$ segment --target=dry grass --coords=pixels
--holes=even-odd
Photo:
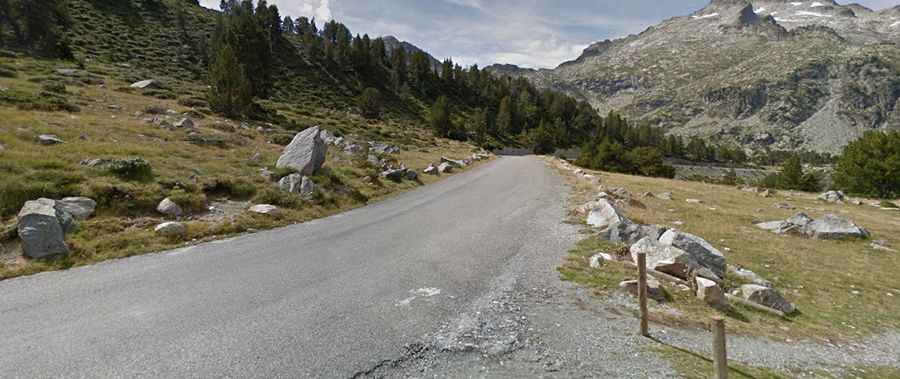
[[[887,240],[892,246],[900,246],[900,213],[868,206],[828,204],[816,200],[816,194],[783,192],[768,199],[727,186],[603,173],[597,173],[606,187],[623,187],[630,191],[645,207],[630,206],[624,209],[629,216],[644,223],[667,225],[701,236],[724,252],[729,263],[743,266],[771,280],[786,297],[797,305],[801,313],[786,320],[738,308],[730,316],[729,327],[737,332],[783,338],[798,336],[829,338],[850,338],[900,328],[900,276],[895,274],[900,262],[900,253],[873,250],[869,241],[834,242],[810,240],[793,236],[778,236],[752,227],[755,222],[784,219],[801,210],[813,217],[819,217],[826,213],[834,213],[850,219],[871,231],[875,239]],[[598,193],[597,187],[582,179],[576,179],[568,170],[562,170],[573,184],[574,188],[571,204],[573,208]],[[693,301],[673,303],[684,313],[686,321],[705,320],[715,312]],[[670,201],[641,197],[640,193],[672,191],[675,199]],[[773,208],[773,204],[787,202],[798,208],[794,211]],[[687,198],[704,200],[702,205],[685,203]]]

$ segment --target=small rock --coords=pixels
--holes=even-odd
[[[181,238],[185,237],[187,233],[187,229],[185,225],[181,223],[177,222],[166,222],[156,226],[154,230],[156,234],[166,237],[171,238]]]
[[[774,288],[773,283],[763,278],[759,275],[752,271],[741,267],[728,266],[729,271],[735,276],[744,281],[749,282],[753,284],[760,285],[765,287]]]
[[[136,82],[130,85],[131,88],[140,89],[154,88],[158,88],[159,87],[159,83],[155,80],[151,79],[147,80],[144,80]]]
[[[265,204],[258,204],[260,205],[255,205],[249,208],[249,211],[253,213],[271,216],[274,217],[279,217],[282,215],[282,211],[277,207],[273,205]]]
[[[189,129],[194,127],[194,122],[189,118],[183,118],[173,124],[174,128],[184,128]]]
[[[794,206],[788,203],[783,203],[777,203],[773,205],[773,207],[779,209],[794,210],[795,208]]]
[[[86,220],[94,213],[97,203],[92,199],[84,197],[68,197],[57,201],[55,204],[57,209],[64,211],[72,215],[77,220]]]
[[[709,305],[717,309],[727,309],[729,305],[727,298],[723,289],[715,282],[698,276],[696,279],[697,292],[696,294],[698,298],[704,301]]]
[[[438,168],[433,165],[429,165],[426,169],[423,170],[423,173],[430,175],[440,175],[440,173],[438,170]]]
[[[670,192],[663,192],[655,195],[656,198],[663,200],[673,200],[673,194]]]
[[[702,204],[703,202],[702,200],[696,199],[686,199],[684,200],[688,203],[695,204]]]
[[[844,201],[846,197],[844,193],[840,191],[829,191],[821,194],[817,199],[832,203],[836,203]]]
[[[300,193],[300,190],[304,176],[295,173],[284,177],[278,182],[279,189],[284,192],[295,193]]]
[[[596,202],[595,208],[590,211],[586,221],[588,225],[596,228],[605,229],[616,223],[629,221],[612,203],[605,199],[601,199]]]
[[[402,181],[405,177],[407,173],[408,169],[391,169],[381,173],[381,176],[388,179],[393,181],[398,182]]]
[[[171,217],[180,217],[183,213],[182,208],[177,204],[169,198],[166,198],[160,202],[156,208],[158,212],[164,215]]]
[[[647,292],[648,298],[652,299],[660,303],[662,303],[666,301],[665,293],[661,287],[660,282],[651,277],[647,277]],[[631,294],[636,297],[638,296],[638,280],[627,280],[619,283],[619,288]]]
[[[765,189],[758,193],[758,196],[765,198],[769,198],[773,196],[774,195],[774,191],[770,189]]]
[[[445,157],[441,157],[441,162],[443,163],[447,163],[457,168],[463,168],[467,166],[467,164],[463,161],[459,160],[455,160]]]
[[[49,134],[42,134],[37,137],[38,143],[42,145],[53,145],[66,143],[55,135]]]
[[[614,260],[612,256],[608,254],[604,253],[599,253],[590,257],[589,266],[595,269],[601,267],[605,262]]]
[[[445,163],[441,163],[438,167],[438,171],[440,174],[451,173],[453,172],[453,167],[451,164],[444,162]]]
[[[740,286],[740,291],[741,297],[749,301],[766,306],[770,308],[778,310],[786,314],[790,314],[796,312],[796,307],[788,301],[775,289],[753,284],[748,284]]]
[[[407,170],[406,175],[406,179],[411,181],[415,181],[418,180],[418,174],[416,171],[412,170]]]
[[[883,251],[896,252],[896,250],[892,249],[886,240],[877,240],[872,242],[870,246],[874,249]]]

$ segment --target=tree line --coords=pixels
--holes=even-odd
[[[28,50],[37,55],[55,58],[72,58],[72,52],[64,30],[72,24],[64,0],[0,0],[0,46],[10,46]]]

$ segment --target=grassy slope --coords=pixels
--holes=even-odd
[[[871,231],[875,239],[883,239],[893,246],[900,246],[900,212],[884,210],[866,205],[828,204],[816,200],[816,194],[783,192],[766,199],[733,187],[603,173],[601,182],[608,187],[624,187],[637,197],[640,193],[672,191],[676,200],[670,201],[640,197],[639,201],[647,208],[631,206],[624,210],[632,219],[649,224],[673,225],[683,222],[679,229],[701,236],[723,250],[729,263],[744,266],[773,281],[786,297],[797,305],[801,313],[787,321],[739,308],[737,314],[729,314],[729,327],[737,332],[768,335],[777,338],[803,337],[850,338],[900,328],[900,277],[894,274],[900,262],[900,254],[875,250],[869,246],[869,241],[816,241],[793,236],[778,236],[752,227],[755,222],[783,219],[800,210],[815,217],[833,213],[849,218]],[[675,303],[683,310],[687,320],[706,320],[714,312],[689,298],[681,304]],[[574,179],[577,190],[572,200],[573,206],[584,202],[599,190],[580,179]],[[600,242],[588,240],[582,243],[582,249],[572,251],[577,256],[588,256],[595,251],[609,248]],[[797,207],[796,211],[777,209],[771,205],[785,201]],[[705,204],[697,205],[684,202],[688,198],[702,199]],[[617,283],[617,278],[597,279],[602,284]],[[575,269],[584,270],[583,265],[576,265]],[[585,272],[588,277],[600,273]]]
[[[202,35],[213,18],[212,12],[195,7],[185,7],[190,30],[186,36],[179,30],[177,13],[170,8],[144,10],[113,2],[73,0],[75,53],[86,65],[74,77],[56,73],[57,68],[78,68],[74,62],[49,61],[26,57],[0,58],[0,66],[16,73],[13,77],[0,77],[0,145],[0,151],[0,225],[11,225],[22,202],[39,197],[89,196],[99,201],[97,216],[81,224],[80,230],[66,237],[74,254],[69,258],[47,262],[28,261],[16,254],[16,243],[0,241],[0,279],[51,269],[58,269],[173,247],[184,243],[155,236],[151,228],[163,219],[153,210],[158,202],[169,195],[181,199],[195,214],[188,220],[189,240],[201,240],[307,220],[340,212],[438,179],[423,175],[420,182],[367,181],[363,179],[379,171],[364,162],[365,156],[348,156],[331,146],[325,171],[314,179],[323,193],[310,203],[272,190],[273,184],[259,176],[259,169],[273,166],[283,147],[275,142],[285,143],[297,130],[315,124],[358,142],[377,141],[399,145],[404,150],[391,158],[419,170],[444,155],[459,158],[471,156],[472,145],[434,138],[422,123],[420,104],[407,100],[379,121],[367,121],[348,109],[356,84],[342,73],[331,73],[301,60],[280,68],[279,85],[274,97],[263,104],[288,119],[284,126],[252,123],[245,130],[236,122],[210,115],[196,120],[196,131],[219,146],[193,144],[186,141],[187,131],[162,129],[144,121],[146,108],[154,105],[181,113],[194,110],[178,104],[178,99],[203,98],[202,67],[191,53],[192,39]],[[204,199],[211,203],[225,200],[285,203],[286,215],[278,220],[239,212],[223,219],[206,218]],[[142,157],[151,163],[154,177],[142,181],[127,180],[78,164],[82,159]],[[140,91],[128,89],[130,82],[149,78],[164,80],[166,88]],[[38,145],[35,140],[39,134],[55,134],[67,143],[53,146]],[[48,99],[80,107],[80,112],[47,111]],[[47,83],[66,84],[66,94],[50,96],[42,87]],[[258,152],[262,157],[257,164],[248,159]],[[170,6],[184,2],[168,1]]]

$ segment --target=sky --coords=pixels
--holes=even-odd
[[[616,38],[639,32],[667,18],[689,14],[708,4],[708,0],[359,0],[269,0],[269,4],[276,4],[283,15],[315,17],[319,24],[332,18],[347,25],[353,33],[368,34],[373,37],[391,35],[411,43],[429,52],[440,60],[448,57],[463,65],[505,63],[534,68],[553,68],[565,61],[577,58],[586,46],[597,41]],[[853,0],[876,10],[898,5],[900,0]],[[219,0],[201,0],[202,5],[218,9]]]

